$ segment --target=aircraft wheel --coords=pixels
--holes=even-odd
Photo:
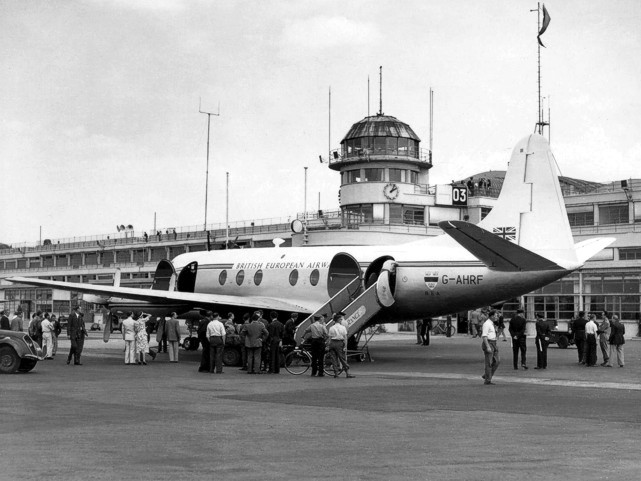
[[[236,366],[240,365],[241,361],[241,355],[240,351],[237,347],[231,346],[226,346],[223,350],[223,364],[227,366]]]
[[[194,338],[188,337],[183,340],[183,348],[186,350],[192,350],[192,339]]]
[[[20,364],[20,359],[12,347],[5,346],[0,348],[0,373],[7,374],[11,374],[16,372]]]

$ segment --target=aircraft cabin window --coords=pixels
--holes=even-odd
[[[256,286],[260,285],[262,281],[263,277],[263,271],[261,270],[259,270],[255,273],[254,278],[254,282]]]
[[[310,283],[312,286],[316,286],[318,284],[320,276],[319,270],[317,269],[315,269],[311,272],[310,277]]]
[[[244,274],[245,276],[244,270],[240,270],[237,274],[236,277],[236,281],[237,285],[241,286],[244,280]]]
[[[227,272],[226,270],[222,270],[219,276],[219,281],[220,285],[224,285],[226,281],[227,277]]]
[[[294,269],[290,274],[289,278],[289,282],[291,286],[295,286],[297,284],[298,278],[299,275],[298,270]]]

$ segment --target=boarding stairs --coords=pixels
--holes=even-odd
[[[304,332],[313,322],[314,316],[325,314],[330,318],[332,314],[342,311],[345,315],[345,326],[348,332],[348,338],[358,333],[383,307],[389,307],[395,302],[390,287],[390,271],[393,267],[389,260],[384,266],[376,282],[363,292],[359,277],[355,278],[342,290],[333,297],[324,305],[302,322],[298,327],[295,333],[296,344],[300,344]],[[325,325],[329,328],[333,324],[331,320]]]

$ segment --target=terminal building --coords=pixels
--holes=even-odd
[[[275,238],[283,239],[281,246],[395,244],[441,234],[438,222],[455,219],[477,223],[490,212],[501,190],[505,171],[480,172],[446,185],[432,185],[429,172],[434,167],[430,150],[421,148],[421,141],[409,125],[393,117],[379,113],[354,123],[328,161],[328,167],[338,173],[337,180],[340,184],[339,206],[337,210],[297,213],[278,219],[238,221],[229,225],[209,225],[207,230],[195,227],[172,227],[143,233],[123,226],[115,233],[67,239],[46,239],[42,243],[0,244],[0,300],[6,309],[13,311],[20,307],[28,313],[40,310],[62,315],[69,314],[71,305],[83,300],[80,294],[12,284],[4,279],[14,276],[31,276],[52,280],[110,285],[119,277],[122,286],[150,288],[158,261],[187,252],[232,248],[270,248]],[[559,177],[575,242],[599,236],[616,237],[616,242],[591,259],[579,270],[556,282],[504,305],[504,316],[510,317],[518,305],[524,306],[529,320],[538,311],[562,324],[581,311],[617,313],[627,326],[626,336],[636,335],[641,309],[641,179],[628,179],[599,183]],[[86,306],[89,313],[99,306]],[[459,322],[459,331],[464,331],[465,324]],[[457,313],[461,322],[466,313]]]

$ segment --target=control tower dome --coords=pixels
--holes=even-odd
[[[420,139],[409,125],[392,116],[380,114],[366,117],[352,126],[341,142],[340,152],[336,151],[330,161],[329,168],[341,172],[340,204],[344,227],[353,224],[402,224],[425,225],[427,198],[422,191],[429,185],[429,170],[432,166],[430,151],[420,148]]]

